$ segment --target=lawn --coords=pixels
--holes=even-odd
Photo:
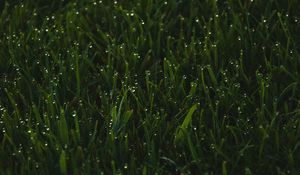
[[[164,174],[177,175],[300,175],[300,0],[120,0],[116,1],[106,0],[0,0],[0,174],[6,175],[45,174],[79,175],[88,174],[138,174],[145,175]]]

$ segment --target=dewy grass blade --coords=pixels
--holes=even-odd
[[[182,142],[184,137],[185,132],[187,132],[188,125],[189,125],[192,119],[192,116],[193,114],[196,110],[198,106],[196,103],[195,105],[194,105],[189,109],[188,113],[185,117],[183,122],[177,129],[175,135],[175,141],[174,139],[175,143],[177,143]]]
[[[227,162],[225,161],[223,161],[222,166],[222,175],[228,175],[226,166]]]
[[[67,175],[67,165],[66,154],[64,150],[61,151],[59,162],[60,168],[60,170],[61,174],[66,175]]]
[[[218,85],[217,84],[217,80],[213,71],[211,67],[212,66],[207,66],[207,69],[211,80],[214,86]]]
[[[62,110],[61,108],[60,115],[58,123],[59,133],[61,141],[63,144],[68,145],[69,143],[69,132],[67,123],[66,118],[65,112],[63,108]]]
[[[18,105],[15,100],[11,93],[6,89],[5,90],[6,94],[10,103],[14,110],[16,114],[16,116],[20,116],[20,111],[19,113]]]
[[[80,72],[79,59],[80,59],[79,55],[76,55],[75,58],[76,59],[75,63],[75,67],[76,83],[76,93],[77,97],[80,97],[81,89],[81,85]]]

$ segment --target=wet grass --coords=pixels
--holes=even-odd
[[[239,0],[167,1],[142,0],[120,1],[64,0],[60,1],[28,0],[22,2],[12,0],[1,2],[0,10],[0,174],[182,174],[228,175],[233,174],[255,175],[262,174],[276,174],[280,175],[299,174],[300,152],[300,32],[300,2],[296,0],[243,1]]]

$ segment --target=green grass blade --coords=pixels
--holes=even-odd
[[[189,109],[188,113],[185,117],[183,123],[177,128],[175,136],[175,143],[178,143],[182,141],[184,136],[184,132],[185,132],[192,119],[193,114],[196,110],[198,105],[196,104],[194,105]]]

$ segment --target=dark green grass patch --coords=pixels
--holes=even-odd
[[[300,174],[299,164],[300,160],[300,37],[300,2],[296,0],[243,1],[237,0],[218,1],[214,0],[161,1],[149,0],[115,1],[69,0],[55,1],[33,0],[19,1],[0,1],[0,174],[182,174],[220,174],[224,175],[237,174],[253,175],[262,174],[295,175]]]

